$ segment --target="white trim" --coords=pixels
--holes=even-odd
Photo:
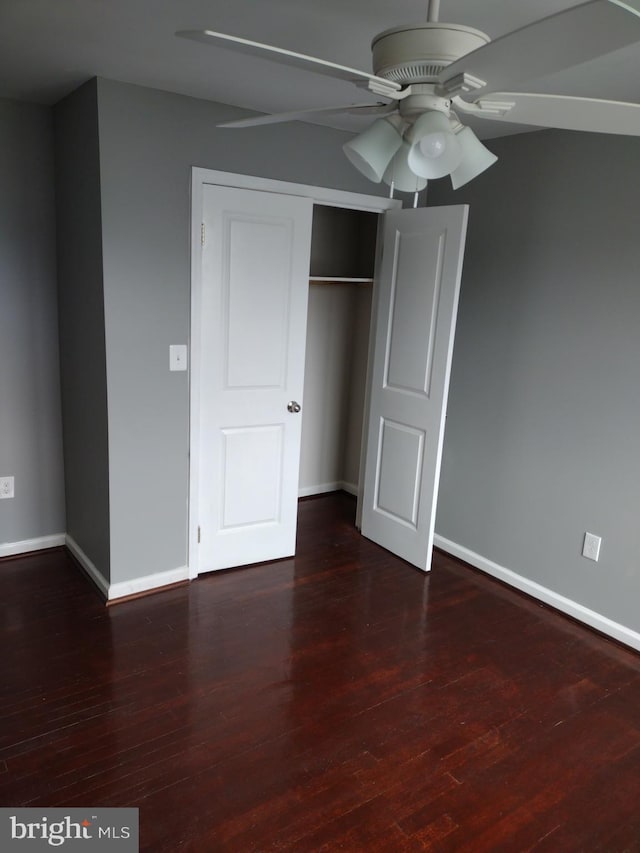
[[[65,534],[61,533],[47,536],[0,544],[0,558],[22,554],[65,545]]]
[[[342,481],[340,485],[342,490],[356,497],[360,496],[359,495],[359,489],[357,484],[346,482],[348,481]]]
[[[175,569],[153,574],[114,584],[110,584],[72,537],[67,534],[63,542],[86,573],[97,586],[108,601],[112,601],[124,597],[162,587],[189,579],[187,566]]]
[[[203,187],[208,184],[241,188],[311,198],[313,203],[379,213],[402,207],[401,201],[378,196],[373,196],[336,189],[300,184],[248,175],[230,173],[198,167],[192,167],[191,186],[191,302],[189,344],[190,424],[189,478],[188,536],[188,560],[187,573],[191,580],[199,575],[198,541],[200,440],[199,424],[200,416],[200,362],[201,340],[199,322],[202,286],[201,265],[201,224],[203,201]]]
[[[339,491],[342,487],[342,481],[336,481],[327,483],[314,485],[305,487],[299,488],[298,493],[298,497],[304,497],[328,493]]]
[[[357,485],[342,480],[333,482],[298,488],[298,497],[304,497],[340,491],[344,491],[355,496],[359,495]]]
[[[201,236],[202,218],[205,177],[198,168],[193,168],[191,188],[191,303],[189,333],[189,431],[189,483],[187,515],[187,559],[189,578],[194,579],[199,575],[199,482],[200,460],[200,371],[201,331],[199,319],[201,311],[202,281],[202,240]]]
[[[314,203],[380,213],[386,210],[399,208],[403,205],[401,201],[382,196],[376,196],[337,189],[288,182],[243,174],[237,174],[197,167],[192,167],[192,187],[209,184],[234,187],[281,194],[300,196],[311,198]],[[200,240],[200,223],[197,221],[197,235]]]
[[[578,603],[511,570],[501,566],[478,554],[435,533],[434,543],[437,547],[517,589],[535,598],[610,637],[640,651],[640,633],[612,620],[605,616]]]
[[[110,585],[108,593],[108,600],[111,601],[128,596],[166,586],[190,579],[187,565],[175,569],[157,573]]]
[[[359,478],[356,493],[357,500],[355,526],[360,531],[362,526],[363,500],[367,450],[367,441],[369,429],[373,373],[372,369],[375,352],[375,334],[377,325],[378,302],[375,289],[372,296],[369,330],[366,368],[362,426],[360,440]],[[385,224],[384,217],[379,217],[376,238],[376,245],[374,269],[376,273],[381,268],[383,243]]]
[[[65,538],[65,542],[66,546],[78,562],[82,568],[89,576],[106,598],[108,598],[109,586],[108,582],[86,554],[68,533]]]

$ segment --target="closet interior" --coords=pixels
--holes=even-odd
[[[314,208],[310,265],[309,294],[299,491],[300,497],[342,489],[356,494],[358,488],[374,270],[376,257],[376,243],[379,214],[316,204]]]

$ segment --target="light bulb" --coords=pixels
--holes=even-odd
[[[449,174],[459,165],[462,155],[459,143],[451,129],[451,125],[448,116],[441,112],[431,110],[424,113],[417,118],[411,128],[405,133],[405,138],[411,147],[408,156],[408,165],[412,172],[418,176],[428,180],[443,177]]]
[[[423,155],[431,159],[436,159],[444,154],[447,148],[447,144],[448,138],[446,133],[442,132],[437,132],[426,135],[418,144]]]

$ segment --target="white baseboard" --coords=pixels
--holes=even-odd
[[[109,585],[108,600],[111,601],[128,596],[177,583],[182,581],[189,580],[189,571],[187,566],[183,566],[175,569],[143,576],[127,581],[117,583]]]
[[[131,580],[113,584],[109,583],[72,537],[66,535],[66,545],[85,571],[98,587],[108,601],[112,601],[139,593],[166,586],[189,579],[188,567],[184,566],[176,569],[139,577]]]
[[[300,497],[305,497],[314,495],[327,493],[340,490],[342,486],[340,481],[334,481],[336,482],[331,482],[299,488],[298,495]]]
[[[65,544],[65,533],[57,534],[14,542],[0,544],[0,557],[7,557],[50,548],[64,546]]]
[[[346,492],[358,498],[359,490],[357,484],[349,483],[343,480],[341,484],[341,489]]]
[[[332,492],[339,491],[344,491],[357,496],[358,492],[357,485],[343,481],[337,481],[299,488],[298,497],[304,497]]]
[[[640,633],[612,620],[607,617],[580,604],[511,570],[501,566],[482,556],[435,533],[434,545],[480,570],[541,601],[608,636],[640,651]]]
[[[102,574],[71,536],[67,534],[65,538],[65,542],[66,546],[73,555],[83,569],[89,576],[106,598],[108,598],[109,590],[109,584]]]

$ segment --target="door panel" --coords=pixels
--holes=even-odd
[[[203,281],[201,322],[202,358],[200,385],[201,470],[200,475],[200,571],[206,571],[290,556],[295,552],[298,475],[302,415],[287,410],[289,400],[302,401],[307,309],[312,203],[308,198],[209,185],[204,188],[203,211],[206,238],[202,258]]]
[[[378,284],[375,337],[362,518],[362,534],[424,570],[430,569],[437,492],[444,431],[444,425],[467,217],[467,206],[397,211],[385,214],[384,251]]]
[[[288,359],[288,332],[291,279],[288,270],[294,235],[294,221],[289,218],[260,217],[231,211],[224,211],[222,243],[226,245],[228,255],[224,260],[223,281],[227,311],[227,329],[228,341],[226,357],[227,388],[282,388],[286,380],[286,370]],[[248,340],[260,357],[257,361],[246,357]]]
[[[378,511],[397,521],[415,529],[417,525],[419,488],[425,437],[424,431],[383,418],[380,423],[380,435],[378,447],[378,466],[374,502]],[[406,474],[413,474],[413,479]]]
[[[222,453],[224,472],[221,481],[223,492],[220,498],[222,513],[222,526],[224,530],[250,525],[277,523],[282,514],[281,499],[281,474],[283,462],[283,425],[275,425],[220,430],[223,436]],[[246,484],[253,480],[260,482],[263,487],[247,489]]]
[[[444,243],[443,234],[429,235],[432,239],[425,254],[425,238],[421,232],[405,234],[397,233],[395,249],[396,264],[392,274],[390,306],[389,357],[385,380],[388,387],[428,396],[430,391],[435,341],[435,323],[439,301]],[[421,287],[407,287],[402,285],[416,270],[420,270]]]

